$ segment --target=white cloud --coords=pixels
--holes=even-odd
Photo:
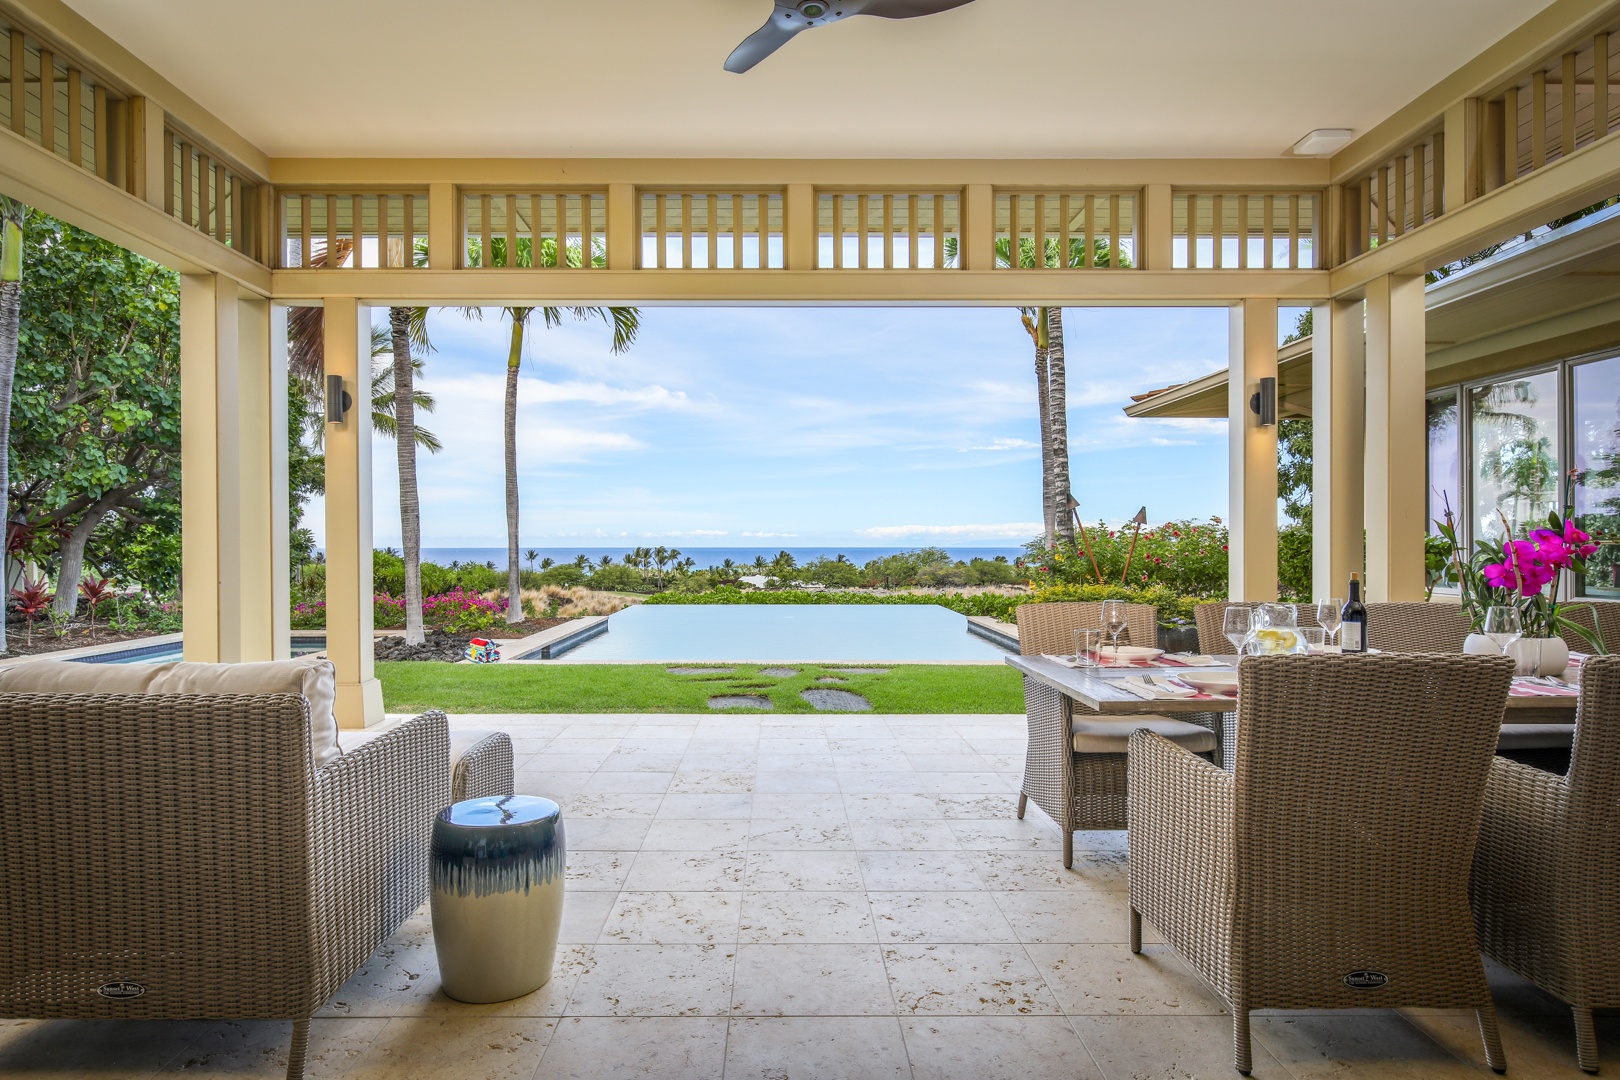
[[[798,534],[782,532],[760,531],[745,531],[741,535],[745,537],[754,538],[777,539],[795,538]]]
[[[998,539],[1011,538],[1020,539],[1041,531],[1044,527],[1041,523],[1015,522],[998,524],[939,525],[906,525],[884,526],[856,530],[857,534],[875,539],[899,540],[927,536],[948,537],[954,539]]]
[[[995,438],[987,445],[971,446],[962,448],[961,452],[1001,452],[1019,450],[1039,449],[1039,443],[1030,440],[1015,438]]]

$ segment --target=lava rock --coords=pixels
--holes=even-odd
[[[470,637],[466,635],[456,635],[442,629],[430,629],[425,632],[424,642],[418,645],[408,645],[403,636],[388,636],[377,638],[374,645],[374,656],[377,661],[422,661],[453,662],[463,660]]]

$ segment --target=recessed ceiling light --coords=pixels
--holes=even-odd
[[[1294,154],[1300,156],[1320,156],[1334,153],[1346,146],[1353,139],[1353,131],[1349,129],[1332,128],[1313,130],[1291,147]]]

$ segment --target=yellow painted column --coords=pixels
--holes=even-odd
[[[233,363],[237,342],[235,284],[211,274],[181,275],[181,343],[182,585],[184,656],[189,661],[220,662],[223,658],[222,645],[220,541],[224,523],[219,499],[220,461],[219,373],[224,360]]]
[[[962,269],[974,271],[995,269],[995,188],[988,184],[967,184],[963,192],[960,218],[959,265]]]
[[[1277,374],[1277,303],[1275,299],[1247,299],[1229,310],[1229,595],[1232,600],[1261,601],[1276,600],[1278,580],[1277,543],[1278,494],[1276,426],[1261,426],[1259,416],[1250,409],[1250,398],[1259,388],[1259,380]]]
[[[1363,300],[1329,300],[1314,306],[1312,351],[1313,531],[1313,597],[1345,597],[1350,573],[1364,571],[1365,391],[1366,362]]]
[[[784,267],[791,271],[814,271],[817,263],[820,233],[818,218],[818,197],[814,186],[810,184],[788,184],[785,191],[783,240],[784,246]],[[762,226],[761,244],[767,243],[766,231]]]
[[[291,559],[290,554],[290,500],[288,448],[288,307],[272,303],[267,307],[268,319],[267,382],[268,422],[268,465],[270,477],[268,499],[270,565],[270,624],[272,659],[291,659],[290,626]]]
[[[1425,388],[1425,328],[1424,279],[1422,275],[1387,275],[1368,283],[1366,290],[1366,506],[1367,599],[1378,601],[1423,600],[1425,591],[1424,542],[1427,507]]]
[[[1143,268],[1156,271],[1173,269],[1173,187],[1168,184],[1149,184],[1143,189],[1142,212],[1140,220],[1141,246],[1139,250],[1139,262]]]
[[[354,403],[342,423],[325,425],[325,466],[327,654],[337,669],[336,713],[341,728],[363,728],[383,720],[382,691],[374,672],[373,639],[372,481],[369,358],[370,309],[351,298],[326,298],[324,314],[325,375],[340,375]]]
[[[607,197],[607,265],[610,270],[633,270],[638,268],[641,251],[642,234],[641,211],[635,187],[631,184],[608,184]]]
[[[214,274],[182,276],[182,545],[184,604],[184,651],[187,659],[210,662],[265,661],[289,655],[287,589],[288,574],[285,379],[285,351],[282,347],[278,378],[269,301],[240,293],[235,281]]]
[[[453,270],[460,266],[464,255],[459,229],[460,217],[456,185],[447,183],[434,183],[429,185],[428,261],[431,270]]]

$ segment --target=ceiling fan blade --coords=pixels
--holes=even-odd
[[[864,6],[860,14],[893,19],[915,18],[934,14],[963,6],[974,0],[870,0]]]
[[[774,10],[769,20],[758,30],[742,41],[730,55],[724,65],[725,71],[743,74],[780,48],[809,25],[802,23],[795,25],[785,24]]]

